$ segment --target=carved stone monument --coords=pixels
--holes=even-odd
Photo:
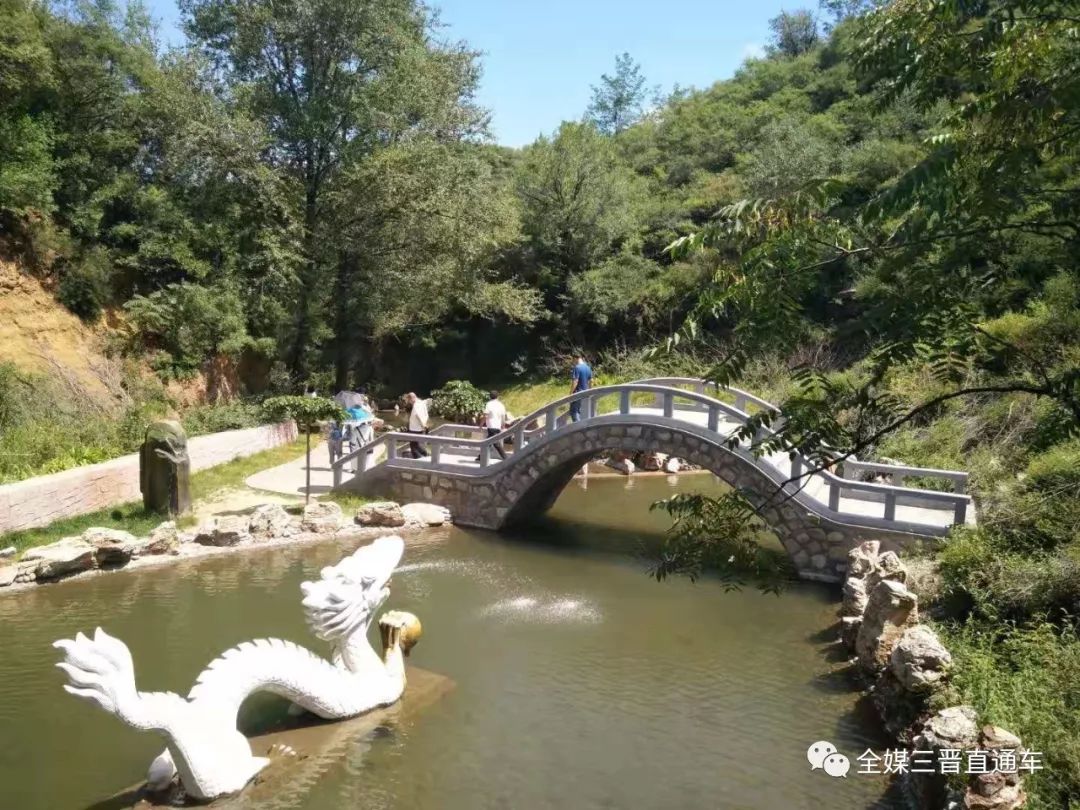
[[[149,425],[140,452],[140,486],[146,510],[172,516],[181,515],[190,511],[191,504],[189,483],[190,461],[187,450],[187,437],[180,423],[173,421],[160,421]]]
[[[336,565],[322,569],[320,581],[302,583],[303,605],[308,625],[319,638],[333,645],[329,661],[291,642],[278,639],[260,639],[231,648],[207,666],[185,699],[174,693],[137,691],[132,656],[126,645],[98,628],[92,639],[80,634],[53,644],[65,654],[59,666],[69,678],[64,690],[93,702],[133,728],[155,732],[164,737],[168,748],[150,765],[146,787],[155,790],[167,789],[177,774],[187,796],[204,801],[242,790],[271,760],[253,755],[248,739],[237,728],[237,709],[252,692],[266,691],[283,697],[321,718],[335,720],[354,717],[397,702],[406,687],[404,656],[420,637],[420,621],[410,613],[390,610],[379,619],[383,650],[376,652],[366,638],[375,614],[389,596],[389,580],[405,549],[402,538],[388,535],[362,547]]]

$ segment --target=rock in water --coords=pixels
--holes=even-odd
[[[247,523],[241,516],[233,515],[228,515],[213,518],[197,530],[194,541],[202,545],[213,546],[233,546],[249,538]]]
[[[405,525],[406,519],[401,506],[394,501],[383,501],[366,504],[358,508],[355,515],[355,522],[361,526],[382,527],[399,527]]]
[[[428,503],[411,503],[401,507],[406,523],[411,525],[435,527],[451,522],[451,513],[444,507]]]
[[[148,426],[140,452],[140,487],[145,508],[150,511],[174,516],[189,513],[191,506],[189,481],[190,473],[190,460],[188,455],[186,435],[181,425],[174,421],[159,421]]]
[[[24,554],[22,563],[37,563],[32,566],[36,579],[53,579],[91,569],[96,565],[96,548],[78,537],[69,537],[48,545],[30,549]]]
[[[19,572],[19,567],[15,565],[9,565],[5,566],[0,566],[0,587],[5,587],[13,584]]]
[[[871,592],[856,641],[855,649],[861,667],[870,672],[878,672],[888,666],[893,648],[905,630],[918,622],[917,597],[902,583],[886,579],[878,583]]]
[[[671,457],[664,462],[663,467],[664,472],[671,474],[676,474],[680,472],[683,466],[683,462],[679,458]]]
[[[291,517],[284,507],[278,504],[262,504],[254,509],[249,520],[249,530],[252,535],[269,538],[288,536],[292,531]]]
[[[304,509],[301,526],[304,531],[315,533],[329,533],[337,531],[341,524],[342,518],[342,511],[339,505],[331,501],[309,503]]]

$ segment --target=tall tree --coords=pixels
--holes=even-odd
[[[783,11],[768,22],[772,33],[772,40],[770,47],[771,51],[790,57],[796,57],[808,51],[819,42],[818,22],[814,14],[805,8],[791,12]]]
[[[187,31],[214,63],[241,103],[263,122],[272,136],[270,160],[288,173],[298,187],[304,228],[304,264],[289,357],[291,367],[303,373],[315,359],[311,352],[329,337],[327,315],[333,272],[348,272],[348,266],[338,260],[324,195],[343,168],[361,160],[383,146],[428,131],[446,139],[467,138],[482,132],[486,118],[470,101],[477,74],[473,54],[460,45],[444,45],[433,42],[432,20],[424,4],[409,0],[181,0]]]
[[[601,132],[609,135],[618,133],[640,120],[643,113],[646,98],[645,79],[640,65],[626,52],[616,57],[614,74],[602,74],[600,84],[592,86],[592,100],[586,112],[586,118],[594,123]]]

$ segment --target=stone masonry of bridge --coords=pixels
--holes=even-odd
[[[762,506],[762,516],[786,549],[801,577],[823,581],[842,581],[846,568],[847,552],[868,538],[880,541],[882,550],[903,550],[934,539],[885,529],[851,526],[815,512],[795,499],[777,495],[777,484],[752,462],[717,439],[661,418],[653,424],[616,417],[563,428],[549,441],[523,448],[510,463],[493,464],[487,476],[459,474],[445,468],[391,469],[380,465],[344,485],[362,494],[383,496],[402,501],[428,500],[449,508],[457,524],[495,530],[519,523],[546,510],[588,459],[610,449],[632,452],[662,451],[709,470]]]

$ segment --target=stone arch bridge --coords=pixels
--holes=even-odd
[[[954,524],[975,522],[971,499],[965,492],[967,473],[845,460],[838,470],[804,474],[811,464],[801,457],[780,453],[758,456],[746,440],[732,446],[729,440],[754,412],[776,407],[748,393],[687,378],[659,378],[592,389],[562,398],[521,419],[497,437],[481,438],[483,429],[464,425],[444,425],[429,434],[388,433],[334,463],[334,487],[406,501],[428,500],[448,507],[459,524],[496,530],[524,521],[548,508],[587,460],[605,451],[664,452],[711,471],[722,480],[752,497],[804,578],[832,581],[842,579],[848,550],[867,538],[881,541],[884,548],[898,549],[943,536]],[[930,478],[946,482],[951,492],[860,480],[869,474],[893,482]],[[414,440],[429,452],[428,458],[412,459],[403,445]],[[581,401],[581,420],[572,423],[568,415],[569,405]],[[506,449],[506,460],[497,455],[496,444]],[[770,431],[753,441],[755,447]]]

